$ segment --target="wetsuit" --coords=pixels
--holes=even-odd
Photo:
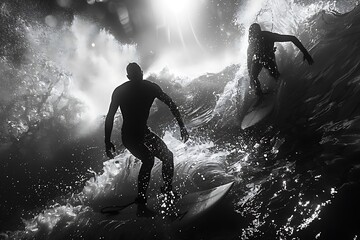
[[[313,61],[311,57],[305,48],[301,43],[295,36],[287,35],[283,35],[266,31],[260,31],[259,35],[255,37],[250,37],[250,41],[248,49],[247,58],[248,70],[251,82],[254,86],[257,95],[261,95],[262,93],[258,77],[263,67],[268,70],[272,77],[276,78],[277,80],[280,76],[276,62],[275,55],[276,48],[274,46],[274,42],[287,42],[291,41],[302,51],[306,60],[312,65]]]
[[[168,95],[166,95],[158,85],[146,80],[133,80],[125,83],[116,88],[113,93],[109,111],[106,121],[106,141],[110,141],[110,136],[112,127],[112,123],[109,127],[117,108],[120,106],[123,118],[122,133],[122,141],[124,146],[136,157],[142,161],[142,165],[139,173],[138,182],[138,198],[146,202],[146,192],[149,183],[151,170],[154,164],[154,157],[159,158],[162,162],[162,173],[166,188],[171,191],[171,185],[174,171],[173,154],[167,147],[165,143],[157,135],[150,131],[147,125],[147,120],[149,116],[150,109],[156,97],[168,105],[173,114],[182,128],[184,127],[180,114],[175,104]]]
[[[275,52],[276,48],[274,46],[275,38],[272,36],[276,34],[270,32],[262,31],[260,37],[256,39],[249,45],[248,54],[248,64],[250,79],[252,84],[253,84],[258,95],[262,94],[260,83],[258,79],[258,75],[259,75],[263,67],[266,68],[275,79],[278,79],[280,75],[276,62],[275,56]]]

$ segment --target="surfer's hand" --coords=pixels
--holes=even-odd
[[[189,139],[189,135],[185,127],[181,127],[180,131],[182,140],[185,142]]]
[[[106,152],[107,157],[110,157],[108,158],[113,159],[114,157],[112,152],[111,151],[112,149],[114,153],[115,151],[115,147],[113,143],[111,142],[105,142]]]
[[[304,61],[307,60],[308,64],[311,65],[315,62],[314,61],[310,54],[308,53],[304,53],[303,59]]]

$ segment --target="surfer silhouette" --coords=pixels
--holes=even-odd
[[[114,118],[116,112],[119,106],[123,117],[122,132],[122,141],[124,146],[136,157],[142,161],[142,163],[138,177],[138,193],[135,201],[138,205],[138,210],[145,211],[147,199],[146,192],[149,184],[151,171],[154,164],[154,157],[159,158],[162,162],[162,176],[165,184],[160,188],[163,193],[168,193],[172,192],[172,182],[174,170],[173,155],[161,138],[149,130],[147,123],[151,106],[156,98],[165,103],[170,109],[179,124],[182,139],[185,143],[189,137],[178,108],[172,99],[156,84],[143,79],[143,73],[140,67],[137,63],[130,63],[126,68],[129,81],[117,87],[112,94],[112,98],[105,122],[105,138],[106,154],[109,158],[113,158],[113,154],[111,150],[115,151],[115,145],[110,141]]]
[[[262,31],[260,25],[254,22],[249,29],[249,44],[247,52],[247,61],[248,71],[250,78],[250,83],[255,89],[255,94],[259,96],[263,95],[258,77],[263,67],[269,71],[271,76],[277,80],[280,76],[276,62],[275,55],[276,47],[274,47],[274,42],[291,42],[299,48],[303,54],[303,59],[307,61],[309,65],[313,64],[313,60],[311,56],[299,40],[299,39],[294,36],[290,35],[283,35],[267,31]]]

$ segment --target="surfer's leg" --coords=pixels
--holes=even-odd
[[[278,67],[276,63],[275,56],[268,61],[266,66],[263,66],[268,70],[270,74],[277,82],[277,90],[275,108],[275,114],[277,115],[279,114],[280,106],[281,100],[280,102],[281,94],[281,85],[284,84],[277,80],[280,78],[280,73],[278,69]]]
[[[151,132],[145,136],[145,144],[151,151],[154,156],[158,158],[162,161],[162,176],[165,184],[163,189],[166,193],[167,192],[172,190],[172,181],[174,172],[174,168],[173,153],[169,150],[167,146],[160,137],[159,137],[155,134]]]
[[[147,197],[146,196],[146,192],[148,188],[150,180],[151,175],[151,171],[154,164],[154,157],[150,157],[150,156],[142,160],[142,164],[139,172],[138,181],[138,197],[146,202]]]
[[[250,77],[250,82],[254,88],[255,90],[256,95],[262,95],[261,85],[259,80],[258,77],[261,71],[263,66],[258,61],[254,61],[252,65]]]
[[[265,68],[269,70],[271,76],[277,80],[278,80],[280,76],[280,72],[278,71],[278,67],[276,63],[275,59],[272,59],[268,61],[266,65],[264,65]]]
[[[154,164],[154,156],[148,148],[147,146],[146,146],[142,143],[135,143],[137,144],[125,145],[124,143],[125,146],[134,156],[142,161],[142,164],[139,172],[138,179],[138,195],[137,199],[138,203],[146,203],[146,192],[148,188],[151,174],[151,171]]]

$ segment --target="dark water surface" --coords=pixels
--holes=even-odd
[[[119,84],[118,78],[124,79],[124,68],[129,61],[141,61],[142,57],[136,46],[123,44],[115,40],[112,33],[98,28],[96,24],[69,11],[62,15],[66,22],[72,13],[76,17],[60,27],[52,28],[36,21],[37,6],[32,14],[27,13],[19,2],[11,4],[7,1],[0,3],[2,28],[0,68],[1,83],[0,94],[1,153],[0,184],[1,211],[0,228],[5,239],[274,239],[357,239],[360,235],[359,183],[360,169],[360,8],[356,7],[348,13],[332,12],[328,9],[341,9],[355,4],[344,1],[343,8],[340,3],[325,2],[317,4],[279,0],[264,2],[248,22],[259,21],[268,30],[297,35],[315,59],[315,64],[309,67],[300,53],[289,44],[277,44],[277,60],[281,74],[280,83],[276,83],[264,73],[260,76],[265,88],[274,89],[277,84],[282,86],[278,94],[275,109],[269,117],[254,127],[242,131],[240,124],[248,105],[254,97],[250,91],[244,55],[246,48],[239,47],[239,61],[218,71],[207,70],[195,77],[179,77],[169,69],[158,71],[149,68],[148,79],[159,84],[179,105],[191,134],[191,140],[185,144],[180,141],[179,131],[168,109],[161,103],[154,104],[148,125],[165,140],[175,157],[175,173],[174,186],[184,193],[207,189],[235,180],[235,185],[223,202],[209,214],[181,231],[175,231],[157,220],[146,219],[112,222],[95,211],[97,204],[133,194],[136,190],[136,180],[140,162],[121,146],[119,127],[122,119],[119,115],[113,135],[119,154],[114,160],[107,160],[103,153],[103,118],[113,87]],[[241,33],[238,37],[246,40],[246,32],[241,30],[241,26],[249,26],[241,16],[257,7],[245,3],[239,5],[233,18],[238,24]],[[155,195],[161,183],[161,163],[156,161],[148,194]],[[12,17],[15,8],[20,14],[18,20]],[[286,6],[288,10],[279,10],[279,5]],[[51,18],[47,18],[47,25],[52,24]],[[239,40],[238,45],[246,43]]]

